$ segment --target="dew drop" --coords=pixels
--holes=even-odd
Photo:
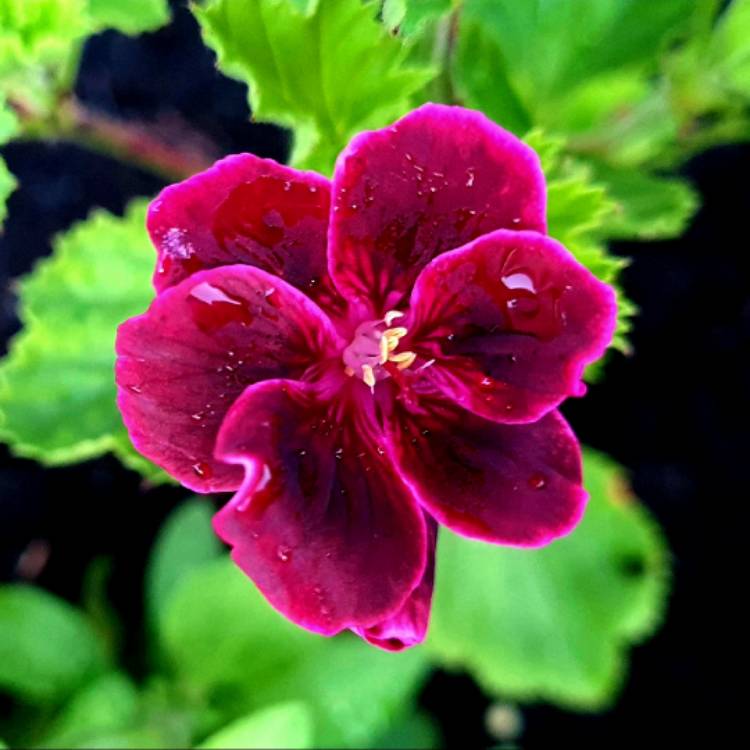
[[[290,560],[292,551],[291,548],[285,545],[280,545],[277,549],[277,558],[282,562],[287,562]]]
[[[539,490],[543,489],[546,485],[547,481],[545,477],[540,474],[534,474],[528,479],[528,483],[530,487],[534,489]]]
[[[510,290],[522,289],[532,293],[536,293],[536,290],[533,281],[529,275],[518,272],[502,277],[503,284]]]
[[[191,468],[195,474],[199,477],[204,479],[208,479],[212,476],[212,472],[211,467],[207,463],[201,462],[196,462]]]
[[[142,389],[140,386],[134,385],[129,385],[128,384],[127,389],[133,393],[138,394],[142,393]]]
[[[473,168],[466,169],[467,178],[465,186],[470,188],[474,185],[475,179],[475,173]]]
[[[206,282],[201,282],[192,288],[188,296],[188,303],[196,325],[206,333],[212,333],[232,322],[238,323],[244,326],[249,325],[253,319],[245,300],[234,296],[217,286]]]

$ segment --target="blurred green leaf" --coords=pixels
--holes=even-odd
[[[80,612],[67,603],[39,589],[23,585],[0,585],[0,688],[31,703],[54,703],[64,699],[85,682],[104,670],[106,666],[103,644],[89,623]]]
[[[438,725],[434,718],[429,714],[423,711],[416,711],[404,717],[399,721],[390,726],[386,732],[378,737],[371,745],[380,750],[425,750],[444,747]]]
[[[0,0],[0,93],[12,98],[18,98],[28,108],[48,108],[51,104],[51,98],[66,69],[71,53],[89,31],[89,20],[86,10],[86,0]]]
[[[585,484],[591,496],[584,520],[571,535],[539,550],[501,548],[471,541],[443,532],[438,549],[438,579],[428,648],[447,665],[468,669],[489,692],[523,700],[542,699],[581,709],[600,709],[610,703],[623,678],[627,647],[651,634],[662,617],[668,586],[668,552],[658,528],[629,491],[620,468],[601,455],[588,451],[585,455]]]
[[[557,102],[563,100],[579,85],[588,86],[594,77],[629,67],[635,72],[655,68],[657,57],[665,40],[674,35],[687,15],[693,0],[671,0],[667,3],[648,0],[551,0],[541,3],[512,0],[465,0],[461,18],[480,24],[494,39],[498,49],[492,58],[479,57],[476,64],[490,80],[495,77],[496,69],[493,63],[501,56],[516,90],[526,105],[532,107],[535,113],[534,123],[553,128]]]
[[[153,296],[150,280],[155,256],[145,231],[145,201],[135,201],[122,219],[100,210],[54,241],[52,257],[45,259],[19,284],[20,314],[24,328],[11,342],[9,355],[0,364],[0,439],[8,443],[16,455],[34,458],[48,465],[69,464],[113,451],[131,466],[133,451],[115,404],[114,363],[114,341],[118,324],[145,309]],[[166,474],[150,465],[149,479],[166,481]],[[148,465],[144,458],[137,463]]]
[[[213,510],[207,499],[193,498],[177,507],[162,526],[153,548],[146,574],[146,610],[154,625],[179,581],[197,567],[221,554],[222,546],[211,526]]]
[[[419,649],[396,656],[379,651],[352,636],[343,635],[327,640],[294,626],[271,608],[247,578],[227,557],[200,566],[182,579],[169,600],[163,617],[161,638],[167,657],[180,681],[209,697],[229,721],[270,703],[302,700],[314,710],[316,746],[366,746],[409,708],[427,669],[426,655]],[[357,690],[350,688],[353,674],[357,680]]]
[[[410,95],[422,87],[435,73],[426,67],[410,67],[405,64],[406,48],[400,40],[388,34],[376,20],[374,5],[356,0],[317,0],[304,14],[292,0],[211,0],[192,8],[202,27],[205,41],[216,51],[221,70],[248,84],[250,104],[254,117],[288,126],[295,130],[295,146],[292,159],[295,165],[330,173],[336,156],[353,134],[363,129],[385,125],[406,111]],[[356,75],[355,82],[345,72]]]
[[[387,0],[383,3],[382,18],[387,28],[398,31],[403,37],[409,37],[418,31],[422,25],[448,14],[455,5],[460,5],[460,0]]]
[[[710,42],[709,55],[711,62],[720,67],[728,86],[746,97],[750,97],[750,0],[733,0],[719,20]]]
[[[248,748],[289,749],[313,747],[313,723],[310,709],[302,702],[288,702],[270,706],[237,720],[213,735],[198,746],[201,750],[218,749]]]
[[[0,156],[0,231],[2,231],[2,225],[7,215],[6,202],[11,193],[15,190],[17,183],[15,179],[8,169],[4,160]]]
[[[683,232],[699,205],[699,197],[687,181],[680,178],[662,177],[625,169],[613,169],[602,164],[592,164],[594,178],[602,184],[606,185],[608,194],[614,202],[614,210],[607,221],[606,236],[613,239],[631,239],[650,240],[677,237]]]
[[[121,672],[109,672],[92,681],[75,694],[58,715],[42,739],[33,743],[35,747],[45,748],[106,746],[98,744],[97,739],[128,728],[136,718],[138,706],[138,693],[132,681]]]
[[[479,109],[504,127],[518,134],[522,134],[529,130],[532,124],[530,114],[520,99],[508,77],[508,71],[502,51],[491,30],[483,23],[469,17],[462,19],[457,44],[452,63],[452,71],[458,95],[466,106]]]
[[[113,28],[127,34],[135,34],[156,29],[169,21],[170,15],[168,0],[103,0],[87,0],[89,13],[96,29]]]

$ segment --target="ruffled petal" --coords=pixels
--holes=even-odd
[[[435,573],[435,550],[437,538],[437,524],[427,515],[425,519],[428,531],[428,559],[424,574],[418,585],[412,592],[400,610],[390,617],[372,626],[365,628],[352,628],[355,633],[373,645],[388,651],[400,651],[423,642],[427,632],[430,615]]]
[[[326,263],[326,248],[330,201],[330,182],[314,172],[302,172],[250,154],[241,154],[223,159],[206,171],[165,189],[151,204],[148,217],[148,229],[159,254],[154,283],[159,292],[174,285],[198,270],[239,263],[252,265],[278,276],[315,299],[330,293]]]
[[[419,276],[411,296],[410,340],[404,340],[404,348],[415,350],[426,361],[435,360],[424,372],[444,394],[479,415],[508,424],[534,421],[570,395],[580,395],[586,390],[581,380],[585,365],[602,356],[615,330],[616,301],[613,289],[598,280],[555,240],[537,233],[499,230],[434,260]]]
[[[339,291],[351,301],[366,303],[378,314],[397,305],[404,294],[408,292],[421,269],[437,255],[456,248],[481,235],[500,228],[545,231],[546,189],[538,157],[529,147],[477,111],[429,103],[411,112],[391,127],[357,135],[338,159],[333,180],[333,206],[329,245],[329,269]]]
[[[582,486],[580,447],[568,424],[555,410],[533,424],[505,425],[476,416],[448,403],[438,394],[427,396],[422,394],[417,401],[403,399],[396,402],[390,421],[390,443],[393,457],[405,480],[427,512],[439,522],[458,534],[485,541],[516,546],[541,546],[572,530],[583,514],[587,495]]]
[[[345,628],[367,628],[395,615],[423,577],[428,552],[424,516],[407,487],[398,478],[368,424],[359,423],[357,409],[347,413],[344,399],[329,401],[318,396],[311,385],[275,379],[247,389],[228,413],[217,440],[217,455],[224,461],[245,467],[245,482],[230,503],[216,515],[214,526],[220,537],[233,547],[232,557],[276,609],[298,625],[329,636]]]
[[[238,489],[242,479],[242,469],[214,459],[215,438],[224,416],[238,395],[249,385],[272,377],[302,377],[307,369],[338,346],[337,336],[325,314],[305,295],[274,276],[251,266],[227,266],[197,273],[158,295],[147,312],[122,324],[118,330],[116,377],[119,389],[118,404],[135,448],[184,484],[198,493]]]

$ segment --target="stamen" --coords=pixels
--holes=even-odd
[[[365,384],[373,391],[376,381],[374,372],[373,367],[367,364],[363,364],[361,368],[363,373],[362,378]]]
[[[408,333],[408,330],[404,327],[396,327],[394,328],[390,328],[385,331],[383,335],[387,336],[390,338],[395,338],[397,341]]]
[[[407,351],[389,356],[389,361],[396,363],[399,370],[406,369],[412,365],[416,359],[417,356],[415,352],[410,351]]]
[[[380,339],[379,343],[380,353],[379,364],[383,364],[388,361],[388,359],[390,348],[390,340],[384,334]]]
[[[386,313],[382,319],[360,324],[355,331],[353,340],[343,353],[344,371],[347,376],[359,375],[372,392],[377,381],[392,375],[394,371],[389,372],[381,366],[391,362],[400,370],[410,367],[416,359],[416,353],[410,351],[395,353],[401,340],[409,332],[404,326],[386,327],[384,331],[382,326],[390,326],[393,321],[404,316],[400,311],[392,310]]]

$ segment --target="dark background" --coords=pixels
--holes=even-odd
[[[744,425],[739,406],[745,407],[750,368],[740,357],[750,338],[750,280],[743,229],[750,213],[750,144],[713,150],[694,159],[684,170],[703,196],[703,208],[682,239],[667,242],[617,244],[615,251],[634,259],[624,275],[625,290],[641,309],[632,338],[635,356],[611,358],[603,382],[592,387],[586,399],[567,404],[565,411],[582,441],[613,456],[629,470],[635,491],[665,529],[674,557],[674,583],[665,625],[653,639],[633,650],[629,679],[615,708],[599,715],[569,713],[544,705],[524,708],[525,729],[519,743],[526,748],[646,745],[660,737],[689,745],[704,733],[709,736],[726,723],[731,689],[709,688],[702,657],[716,646],[705,620],[718,621],[725,638],[731,638],[708,566],[741,543],[740,509],[747,500]],[[184,495],[184,490],[165,488],[143,492],[139,478],[110,457],[65,469],[45,470],[31,462],[13,458],[0,446],[0,581],[33,575],[37,583],[72,600],[79,599],[84,572],[93,558],[105,555],[113,560],[111,594],[127,624],[126,659],[136,673],[143,669],[139,639],[143,571],[149,548],[164,516]],[[76,94],[88,106],[121,118],[147,120],[176,114],[227,153],[246,151],[283,161],[289,148],[286,135],[274,127],[249,123],[244,87],[219,75],[210,53],[202,44],[193,18],[182,7],[169,27],[135,39],[108,32],[88,41]],[[131,197],[154,195],[166,182],[127,165],[69,144],[13,143],[2,152],[21,186],[10,199],[5,234],[0,239],[0,351],[18,328],[11,280],[30,271],[35,260],[50,253],[50,238],[99,206],[120,214]],[[448,747],[475,747],[493,744],[482,728],[488,700],[467,676],[438,673],[425,688],[421,701],[442,726]]]

